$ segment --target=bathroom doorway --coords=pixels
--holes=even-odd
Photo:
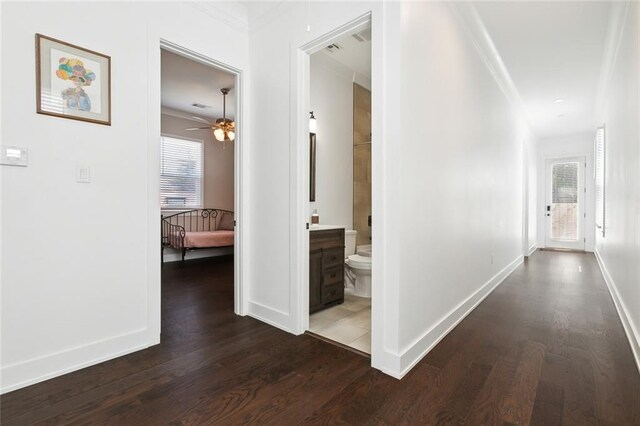
[[[372,257],[372,141],[371,26],[369,21],[326,42],[324,46],[310,55],[310,165],[309,234],[309,322],[307,333],[366,356],[371,355]]]

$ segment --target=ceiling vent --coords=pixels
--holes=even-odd
[[[370,41],[371,39],[371,30],[372,29],[368,28],[358,33],[352,34],[352,37],[359,41],[360,42]]]
[[[211,108],[211,106],[206,105],[198,103],[193,103],[192,106],[195,107],[202,109]]]
[[[334,43],[332,44],[327,46],[325,49],[326,50],[330,53],[332,53],[338,50],[341,50],[342,48],[343,47],[336,43]]]

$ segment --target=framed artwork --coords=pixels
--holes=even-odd
[[[107,125],[111,125],[111,60],[108,56],[36,33],[36,74],[37,86],[36,90],[37,106],[37,113]]]

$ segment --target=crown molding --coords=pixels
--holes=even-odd
[[[470,41],[481,58],[486,67],[508,100],[518,111],[525,122],[530,133],[535,137],[531,124],[531,120],[526,110],[525,105],[520,94],[489,33],[477,10],[471,2],[455,3],[457,2],[448,2],[447,5],[458,22],[462,27],[465,34]]]
[[[631,0],[621,2],[613,2],[610,16],[608,26],[600,73],[600,77],[598,82],[595,109],[596,116],[599,121],[603,121],[608,92],[617,59],[620,46],[622,40],[627,18],[630,8]]]
[[[272,6],[267,8],[260,14],[254,17],[249,17],[249,32],[254,33],[266,26],[291,10],[291,8],[296,6],[298,2],[279,0],[281,1],[274,1],[268,2]],[[257,4],[265,4],[266,2],[256,1],[254,2],[248,2],[247,10]],[[252,16],[249,12],[248,16]]]
[[[236,1],[202,0],[185,0],[184,3],[217,20],[245,34],[254,33],[277,19],[284,14],[291,10],[291,8],[297,6],[299,2],[281,0],[275,1]],[[261,6],[264,10],[252,17],[249,9],[266,4],[270,4],[267,6]]]
[[[242,2],[201,0],[190,0],[183,2],[186,4],[216,20],[229,26],[247,35],[250,30],[246,5]]]

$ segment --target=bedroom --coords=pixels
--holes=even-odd
[[[233,289],[219,287],[220,277],[233,277],[234,263],[234,153],[236,104],[235,87],[235,75],[224,70],[183,55],[179,52],[163,49],[161,53],[161,132],[160,155],[160,186],[162,274],[162,289],[163,307],[178,306],[178,311],[183,300],[170,293],[185,292],[206,297],[187,298],[185,304],[192,309],[194,304],[208,303],[208,295],[217,294],[216,303],[233,306]]]
[[[162,242],[163,262],[181,261],[220,256],[233,255],[234,221],[233,215],[234,191],[234,145],[235,132],[230,130],[218,140],[216,134],[216,119],[232,123],[235,115],[234,75],[206,64],[200,63],[163,48],[161,57],[162,65],[161,101],[162,105],[160,156],[160,206],[162,214]]]

